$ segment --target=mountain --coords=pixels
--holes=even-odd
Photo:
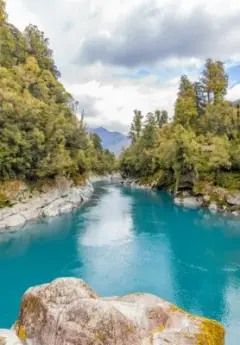
[[[89,128],[88,131],[94,133],[98,134],[101,137],[102,141],[102,146],[112,152],[116,154],[114,155],[119,155],[123,149],[125,149],[129,147],[131,143],[131,140],[125,135],[119,132],[112,132],[102,127],[97,127],[99,128]]]

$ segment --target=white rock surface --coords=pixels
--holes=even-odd
[[[113,173],[115,174],[110,174],[102,176],[99,176],[93,175],[89,177],[89,182],[92,183],[103,181],[110,182],[116,182],[121,181],[123,180],[120,173]]]
[[[88,182],[86,186],[82,187],[76,187],[56,188],[49,191],[26,201],[23,203],[19,203],[12,207],[8,208],[0,209],[0,232],[10,231],[17,227],[20,228],[24,226],[27,221],[39,218],[48,217],[53,217],[64,213],[69,212],[75,208],[79,207],[83,202],[90,198],[93,191],[92,185]]]
[[[20,340],[16,335],[14,331],[12,330],[0,329],[0,345],[23,345],[23,344]]]
[[[211,209],[209,210],[213,212],[213,213],[217,212],[218,208],[218,207],[217,203],[213,202],[211,202],[208,208]]]
[[[202,200],[198,198],[193,196],[188,196],[190,197],[186,197],[180,198],[178,197],[174,198],[174,203],[177,205],[182,206],[188,208],[197,208],[201,206],[202,204]]]
[[[227,198],[228,205],[229,204],[235,206],[240,206],[240,193],[234,193],[236,194],[229,195]]]

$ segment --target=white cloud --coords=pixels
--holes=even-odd
[[[179,80],[176,78],[163,85],[157,85],[153,82],[151,87],[147,80],[145,85],[143,80],[140,85],[137,85],[138,82],[131,84],[116,85],[112,84],[104,85],[96,81],[92,81],[82,84],[66,84],[69,91],[74,95],[76,99],[82,99],[86,96],[92,96],[95,100],[95,106],[94,108],[98,110],[98,117],[92,117],[86,109],[86,118],[89,125],[94,125],[105,126],[106,128],[113,129],[112,127],[113,123],[117,124],[121,123],[125,132],[128,130],[134,109],[141,109],[145,113],[159,109],[167,109],[171,115],[173,111],[173,103],[172,101],[176,94]],[[80,103],[80,110],[81,108],[81,101]]]
[[[235,101],[240,99],[240,84],[238,84],[232,87],[233,88],[228,89],[227,97],[226,98],[230,101]]]
[[[189,14],[195,11],[195,17],[198,12],[210,14],[212,29],[220,30],[219,23],[226,23],[226,35],[222,35],[218,47],[218,56],[227,56],[227,67],[236,65],[240,60],[240,47],[238,43],[239,31],[239,21],[227,20],[240,13],[240,1],[232,0],[164,0],[53,0],[7,0],[7,8],[10,21],[21,29],[30,23],[38,25],[50,39],[51,46],[54,50],[56,62],[62,73],[62,80],[68,90],[86,107],[87,119],[91,125],[102,125],[111,129],[121,129],[127,132],[127,126],[131,123],[132,112],[136,107],[145,112],[152,111],[158,107],[167,109],[172,115],[180,75],[184,73],[195,79],[197,76],[205,58],[204,51],[208,55],[215,43],[210,41],[208,46],[203,47],[205,42],[196,41],[196,53],[201,45],[201,57],[192,50],[190,55],[184,55],[185,35],[181,36],[181,30],[175,33],[175,38],[184,37],[175,46],[175,56],[166,56],[156,61],[154,65],[142,66],[149,69],[152,75],[138,80],[120,77],[123,75],[134,74],[138,73],[138,67],[132,67],[111,65],[101,62],[85,65],[77,62],[77,58],[81,50],[82,44],[93,37],[100,36],[113,39],[116,29],[124,27],[125,32],[131,32],[131,22],[125,20],[143,5],[150,10],[157,8],[163,19],[170,13],[177,15],[177,19],[182,16],[187,22]],[[234,100],[240,96],[240,85],[236,85],[228,91],[228,99]],[[163,32],[166,37],[172,23],[166,22]],[[156,22],[152,19],[151,33],[154,33]],[[138,27],[144,19],[140,16],[135,23]],[[121,40],[125,39],[119,32],[117,36]],[[140,54],[148,54],[146,50],[142,49]],[[199,37],[202,32],[194,31]],[[178,46],[182,56],[177,54]],[[166,42],[171,50],[171,43]],[[161,45],[159,50],[161,54]]]

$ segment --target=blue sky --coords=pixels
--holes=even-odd
[[[229,88],[227,97],[230,101],[240,97],[240,1],[231,0],[165,0],[42,0],[7,0],[7,7],[10,21],[22,30],[29,22],[38,25],[49,39],[54,52],[56,62],[62,73],[62,81],[66,87],[80,103],[80,108],[85,109],[86,119],[91,126],[103,126],[111,130],[127,131],[132,118],[133,110],[137,108],[146,113],[158,108],[167,109],[172,116],[180,75],[187,74],[193,81],[198,79],[206,58],[220,59],[226,63],[226,70],[229,75]]]

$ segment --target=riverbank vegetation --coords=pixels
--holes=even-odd
[[[48,40],[43,33],[35,25],[30,25],[22,32],[8,22],[4,1],[0,0],[0,130],[0,181],[6,181],[16,179],[28,181],[36,181],[40,179],[52,179],[58,175],[63,175],[76,180],[79,176],[85,176],[89,173],[100,175],[112,172],[117,165],[113,154],[102,148],[100,136],[93,134],[88,134],[84,122],[84,118],[78,119],[77,114],[79,105],[65,89],[59,80],[60,74],[55,64]]]
[[[223,62],[208,59],[205,64],[204,69],[198,81],[193,82],[185,75],[181,77],[173,119],[169,122],[166,110],[149,113],[144,117],[140,111],[135,111],[129,135],[132,139],[132,145],[120,156],[120,168],[123,176],[137,179],[142,183],[152,184],[157,187],[167,189],[175,192],[188,189],[198,189],[206,183],[226,188],[232,190],[240,189],[240,102],[231,103],[225,100],[228,84],[228,77],[225,72]]]

